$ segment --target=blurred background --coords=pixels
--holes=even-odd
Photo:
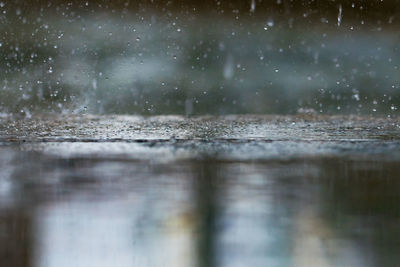
[[[0,114],[20,115],[27,117],[40,113],[87,114],[179,114],[183,115],[265,113],[292,114],[299,113],[396,115],[400,104],[399,76],[399,16],[400,6],[395,0],[357,1],[314,1],[268,0],[228,1],[209,0],[201,1],[41,1],[2,1],[0,7]]]

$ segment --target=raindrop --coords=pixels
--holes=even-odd
[[[252,14],[255,10],[256,6],[255,0],[251,0],[251,4],[250,11]]]
[[[97,79],[93,79],[92,82],[92,86],[95,91],[97,88]]]
[[[234,73],[234,64],[233,57],[230,55],[229,54],[225,63],[223,73],[225,79],[231,79],[233,77]]]
[[[342,21],[342,6],[340,3],[339,8],[337,21],[337,25],[340,26]]]

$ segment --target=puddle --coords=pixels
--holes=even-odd
[[[247,117],[198,118],[164,117],[141,118],[131,117],[79,117],[68,119],[39,119],[28,121],[10,121],[1,124],[2,144],[0,148],[0,265],[9,266],[174,266],[389,266],[397,264],[400,260],[398,255],[400,234],[397,223],[400,219],[399,198],[400,187],[399,146],[395,120],[327,117],[321,118],[275,117]],[[73,129],[66,134],[65,129]]]

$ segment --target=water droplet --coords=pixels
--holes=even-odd
[[[96,91],[97,87],[97,79],[93,79],[92,81],[92,85],[93,89],[95,89]]]
[[[251,4],[250,11],[252,14],[255,10],[256,6],[255,0],[251,0]]]
[[[343,17],[342,10],[342,6],[343,5],[339,4],[339,8],[337,20],[337,25],[340,26],[342,21],[342,15]]]
[[[223,73],[225,79],[231,79],[233,77],[234,73],[234,61],[232,56],[230,55],[229,54],[225,63]]]

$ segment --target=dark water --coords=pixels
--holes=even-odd
[[[0,266],[261,266],[395,266],[399,263],[400,235],[399,226],[400,174],[399,139],[396,133],[397,121],[351,119],[325,118],[304,119],[293,117],[281,117],[275,121],[270,117],[215,118],[201,119],[116,117],[112,120],[96,117],[91,119],[79,118],[64,121],[59,128],[54,119],[19,122],[3,122],[2,141],[0,148]],[[139,126],[143,135],[152,128],[153,136],[136,140],[123,130],[133,125]],[[57,140],[55,136],[74,123],[80,124],[82,128],[70,133],[70,139]],[[197,125],[196,134],[208,129],[208,138],[194,137],[187,131]],[[52,131],[43,137],[36,130],[40,127],[46,128],[53,123]],[[181,133],[180,138],[172,139],[166,137],[171,129]],[[254,121],[258,121],[257,136],[252,132]],[[224,131],[222,126],[228,124],[238,126]],[[108,132],[113,139],[100,137]],[[111,134],[110,123],[115,125]],[[176,121],[180,121],[180,128],[175,125]]]

